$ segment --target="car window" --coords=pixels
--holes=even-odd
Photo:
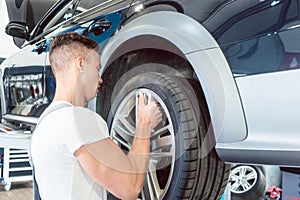
[[[35,0],[28,0],[27,3],[26,19],[26,23],[29,27],[30,32],[41,19],[46,13],[54,4],[57,0],[49,0],[45,1]]]
[[[49,22],[44,28],[43,31],[44,32],[57,25],[66,20],[70,17],[71,17],[72,9],[73,5],[72,4],[68,4],[68,5],[61,9]]]
[[[241,0],[239,1],[233,1],[227,4],[223,7],[215,12],[213,16],[204,22],[205,25],[221,45],[226,44],[253,37],[267,33],[277,31],[283,24],[284,15],[287,14],[287,18],[291,18],[295,17],[298,13],[297,9],[297,0],[285,1],[276,1],[270,0],[260,1],[256,0],[252,1],[245,1]]]
[[[109,0],[81,0],[79,3],[77,8],[76,9],[76,10],[83,12],[92,8],[105,2]]]
[[[81,0],[76,6],[74,2],[63,8],[62,8],[60,12],[53,17],[51,21],[47,24],[43,30],[43,32],[44,32],[57,25],[71,18],[72,17],[76,16],[98,5],[100,5],[103,3],[107,2],[109,0]]]
[[[218,39],[219,43],[228,43],[221,46],[223,52],[233,72],[236,76],[257,74],[274,72],[291,69],[299,68],[300,64],[297,63],[300,61],[299,51],[300,52],[298,39],[299,31],[299,12],[296,0],[291,1],[287,1],[269,6],[267,3],[262,6],[253,8],[265,8],[260,11],[252,9],[253,13],[232,24],[228,29],[224,30]],[[243,40],[245,36],[248,40]]]

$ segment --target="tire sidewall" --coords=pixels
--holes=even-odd
[[[182,171],[182,164],[184,161],[184,147],[184,141],[181,136],[180,131],[181,116],[177,114],[180,109],[180,105],[173,102],[170,97],[174,95],[171,90],[168,90],[165,86],[163,82],[167,76],[159,73],[144,73],[133,76],[127,81],[122,80],[122,87],[116,87],[120,89],[113,92],[113,99],[110,113],[109,113],[107,121],[110,129],[113,121],[113,117],[122,101],[127,95],[135,90],[140,89],[148,89],[152,91],[158,95],[162,99],[166,106],[170,115],[172,122],[174,131],[175,147],[175,159],[171,182],[168,187],[164,199],[175,199],[176,191],[181,180],[179,178]]]

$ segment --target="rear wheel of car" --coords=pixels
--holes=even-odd
[[[229,184],[230,182],[231,198],[233,200],[257,199],[264,199],[266,183],[265,178],[262,171],[257,166],[245,165],[240,165],[233,167],[231,170],[230,179]]]
[[[111,99],[110,112],[107,119],[109,127],[111,131],[111,137],[124,151],[128,151],[131,146],[135,129],[136,110],[138,95],[143,92],[148,102],[157,101],[161,108],[163,115],[163,121],[153,130],[151,138],[150,162],[144,186],[139,198],[145,200],[172,199],[209,199],[213,200],[220,199],[226,186],[229,170],[229,166],[224,164],[218,157],[213,147],[202,141],[207,141],[208,131],[207,111],[203,110],[204,106],[199,105],[198,96],[194,91],[193,87],[186,79],[174,76],[166,75],[159,73],[148,72],[131,75],[123,76],[116,85]],[[146,68],[150,69],[151,64],[147,64]],[[107,97],[104,105],[108,104]],[[101,95],[108,96],[102,93]]]

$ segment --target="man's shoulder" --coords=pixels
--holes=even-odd
[[[95,121],[103,120],[101,116],[97,113],[89,109],[84,107],[74,106],[71,109],[71,111],[75,120],[86,121],[92,121],[97,120]]]

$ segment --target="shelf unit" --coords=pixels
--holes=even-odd
[[[14,182],[23,181],[27,181],[32,180],[32,169],[29,162],[29,157],[28,150],[26,149],[14,149],[6,147],[5,149],[4,147],[4,155],[2,167],[3,176],[2,177],[2,183],[4,186],[6,191],[9,191],[11,188],[11,183]]]
[[[32,181],[32,169],[29,162],[29,151],[31,136],[30,134],[25,134],[22,132],[14,130],[0,123],[0,148],[3,148],[2,176],[0,178],[1,183],[4,185],[5,190],[10,191],[12,182],[26,181]]]

